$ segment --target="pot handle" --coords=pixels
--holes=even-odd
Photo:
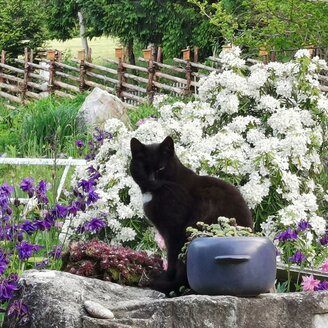
[[[251,257],[248,255],[228,255],[224,256],[217,256],[214,258],[215,262],[222,264],[236,264],[244,262],[249,261]]]

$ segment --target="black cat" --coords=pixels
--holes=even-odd
[[[201,221],[209,224],[217,222],[218,216],[223,216],[236,219],[238,225],[253,227],[253,223],[251,213],[238,189],[234,186],[217,178],[198,175],[183,165],[177,157],[174,150],[174,143],[171,137],[166,137],[162,143],[145,145],[135,138],[131,138],[131,146],[132,158],[130,166],[131,175],[140,188],[143,195],[144,211],[147,217],[155,226],[164,239],[167,251],[168,268],[164,276],[154,278],[151,287],[167,294],[171,291],[177,290],[181,285],[188,286],[185,265],[178,258],[180,251],[186,240],[186,235],[185,231],[188,226],[194,226],[196,222]]]

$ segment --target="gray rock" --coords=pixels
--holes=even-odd
[[[326,328],[328,315],[328,292],[276,294],[264,294],[251,298],[243,298],[231,296],[218,296],[192,295],[175,298],[165,298],[163,294],[147,289],[129,287],[55,271],[38,271],[33,270],[24,272],[21,281],[23,287],[17,297],[22,299],[29,306],[31,314],[30,328],[125,328],[129,327],[142,328],[250,328],[258,327],[265,328],[287,327],[292,328]],[[93,318],[87,315],[83,305],[86,299],[100,304],[111,310],[116,318],[110,320]],[[11,322],[7,321],[6,327],[10,327]]]
[[[98,303],[93,301],[87,300],[88,301],[84,301],[84,306],[86,310],[89,315],[95,318],[108,319],[113,319],[114,317],[114,313],[102,305]]]
[[[86,97],[86,98],[79,111],[77,115],[77,120],[79,128],[83,131],[89,129],[91,133],[97,127],[103,129],[104,127],[104,123],[110,118],[115,118],[119,119],[128,127],[130,127],[130,123],[124,103],[117,97],[97,87]]]

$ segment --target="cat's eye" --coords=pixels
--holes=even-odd
[[[165,166],[161,167],[157,170],[159,172],[164,170],[165,168]]]

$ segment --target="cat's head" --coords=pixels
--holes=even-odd
[[[136,175],[142,176],[148,180],[155,180],[166,179],[172,175],[172,171],[175,159],[174,143],[172,138],[168,136],[160,143],[149,144],[145,144],[141,143],[138,139],[132,138],[130,143],[132,158],[130,167],[132,176],[135,180]]]

